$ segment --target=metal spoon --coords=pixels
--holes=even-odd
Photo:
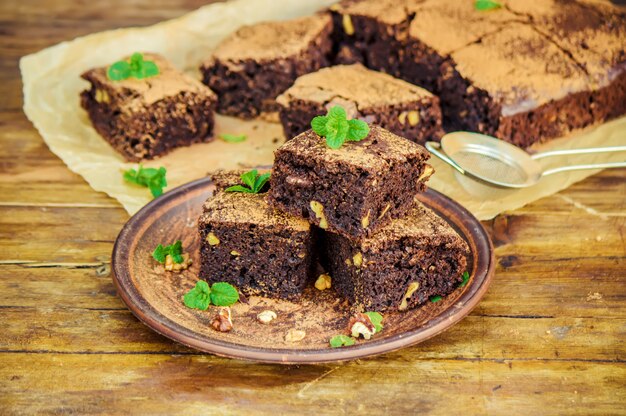
[[[626,146],[619,146],[551,151],[530,155],[520,148],[507,142],[482,134],[461,131],[447,134],[443,137],[440,144],[436,142],[426,142],[426,148],[431,152],[462,174],[484,184],[500,188],[522,188],[529,187],[537,183],[542,177],[561,172],[576,170],[626,167],[626,161],[609,163],[585,164],[565,166],[544,170],[537,160],[543,158],[555,156],[593,153],[626,151]]]

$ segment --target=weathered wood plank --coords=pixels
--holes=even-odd
[[[183,356],[72,354],[6,354],[0,354],[0,386],[5,408],[11,413],[46,414],[72,413],[81,414],[122,414],[131,409],[137,414],[257,414],[261,415],[294,414],[310,415],[329,414],[448,414],[460,411],[467,414],[523,414],[598,415],[615,414],[625,399],[626,365],[613,363],[560,362],[528,361],[514,362],[451,360],[425,360],[389,354],[386,358],[325,366],[281,367],[226,360],[209,356]]]

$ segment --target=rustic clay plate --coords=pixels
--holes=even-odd
[[[228,333],[221,333],[211,329],[210,322],[217,311],[211,307],[206,311],[189,309],[182,304],[183,295],[197,282],[199,254],[199,238],[196,221],[200,214],[203,202],[211,195],[214,187],[210,179],[201,179],[174,189],[148,204],[129,220],[120,233],[114,247],[112,263],[115,284],[122,299],[136,316],[149,327],[161,334],[190,347],[222,356],[265,362],[286,363],[316,363],[354,359],[383,353],[416,344],[440,333],[464,318],[475,307],[487,290],[494,273],[493,247],[487,234],[477,219],[461,206],[439,193],[429,189],[419,199],[449,222],[467,241],[471,249],[471,281],[437,303],[428,302],[422,307],[402,313],[385,313],[384,330],[368,341],[360,340],[352,347],[330,348],[329,340],[332,336],[346,331],[349,318],[352,313],[350,307],[331,290],[321,292],[312,287],[308,288],[299,303],[250,296],[247,303],[238,303],[232,307],[234,329]],[[151,253],[158,243],[169,244],[179,238],[195,263],[181,274],[167,272],[151,258]],[[279,317],[269,325],[260,324],[256,319],[258,312],[269,309],[275,311]],[[285,334],[292,329],[305,330],[306,336],[301,342],[291,343],[285,341]]]

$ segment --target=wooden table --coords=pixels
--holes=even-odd
[[[176,16],[201,5],[202,1],[135,0],[98,2],[4,0],[0,5],[0,323],[0,414],[234,414],[496,414],[626,414],[626,170],[605,171],[565,191],[515,211],[504,213],[486,224],[493,237],[498,263],[495,280],[487,296],[469,317],[445,333],[421,345],[376,358],[347,363],[316,366],[260,365],[210,356],[182,347],[152,332],[136,320],[117,297],[110,277],[110,255],[115,237],[128,216],[114,200],[94,191],[50,152],[22,111],[21,84],[17,63],[18,57],[73,37],[114,27],[149,24]]]

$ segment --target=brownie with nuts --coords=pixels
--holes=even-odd
[[[332,18],[327,14],[319,14],[287,21],[264,22],[249,26],[244,26],[223,41],[216,49],[210,59],[201,66],[203,82],[219,95],[218,112],[248,118],[252,118],[263,112],[277,111],[275,98],[293,84],[298,76],[315,71],[328,65],[333,47],[331,36],[332,32]]]
[[[507,1],[498,9],[486,11],[476,10],[473,2],[459,2],[455,0],[402,0],[394,10],[390,9],[395,0],[347,0],[332,8],[336,25],[336,38],[340,41],[338,62],[362,62],[371,68],[381,70],[426,88],[440,97],[445,130],[469,130],[490,134],[523,147],[565,135],[574,130],[610,120],[626,113],[626,15],[624,11],[606,2],[544,0]]]
[[[280,118],[287,140],[309,129],[313,117],[326,114],[328,109],[338,104],[345,109],[349,118],[357,118],[382,127],[396,134],[421,144],[428,140],[438,140],[443,133],[441,126],[441,111],[438,98],[424,89],[386,74],[370,70],[359,64],[328,67],[299,77],[295,84],[278,97],[277,101],[280,106]]]
[[[325,233],[322,258],[325,267],[332,277],[333,287],[352,304],[366,311],[408,310],[424,303],[432,296],[444,296],[452,292],[463,280],[462,275],[467,266],[468,245],[449,224],[420,202],[416,203],[404,217],[393,221],[371,237],[357,242],[333,233]]]
[[[311,275],[313,252],[313,237],[310,224],[304,220],[276,210],[269,206],[266,201],[266,193],[255,194],[231,192],[218,192],[206,201],[198,223],[201,240],[199,277],[211,283],[225,281],[235,286],[245,295],[257,295],[291,300],[298,299]]]
[[[175,148],[212,140],[216,96],[210,89],[198,81],[176,69],[164,58],[158,55],[145,53],[144,59],[155,62],[159,69],[159,75],[141,79],[130,78],[116,82],[108,78],[106,67],[91,69],[81,76],[91,84],[90,88],[81,93],[81,102],[96,130],[106,141],[128,161],[138,161],[154,158],[165,154]]]
[[[426,162],[430,155],[422,146],[398,136],[380,127],[371,125],[367,138],[357,142],[348,141],[339,149],[329,149],[324,138],[309,130],[282,145],[275,153],[275,160],[270,181],[271,185],[268,198],[271,205],[293,215],[302,217],[322,229],[340,234],[353,239],[360,239],[370,235],[389,223],[391,219],[405,214],[412,206],[414,196],[425,189],[425,182],[434,171]]]

